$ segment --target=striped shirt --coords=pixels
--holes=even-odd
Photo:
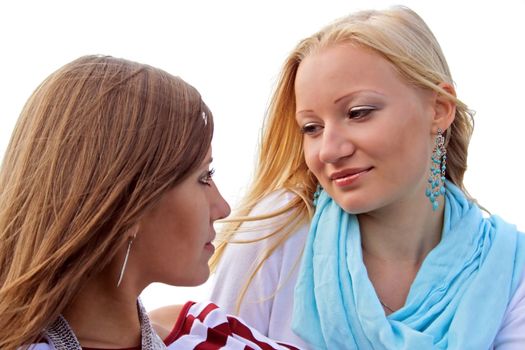
[[[216,350],[220,349],[229,350],[297,350],[300,348],[287,344],[274,341],[263,335],[258,331],[244,323],[240,318],[227,314],[216,305],[210,302],[187,302],[183,307],[171,332],[164,340],[168,350]],[[53,350],[53,347],[45,343],[39,343],[31,345],[30,350]],[[105,349],[83,348],[83,350],[107,350]],[[141,350],[137,348],[118,349],[121,350]]]
[[[189,302],[184,305],[173,331],[165,340],[169,350],[182,349],[189,349],[202,350],[213,349],[250,350],[299,349],[294,346],[276,342],[266,337],[256,330],[247,325],[239,318],[229,315],[212,303],[197,303]]]

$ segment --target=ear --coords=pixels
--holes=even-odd
[[[436,134],[438,129],[447,130],[454,120],[456,112],[456,103],[452,100],[446,96],[440,93],[436,93],[434,100],[434,117],[432,123],[432,133]],[[448,83],[440,83],[439,86],[444,90],[451,95],[455,97],[456,95],[454,87]]]

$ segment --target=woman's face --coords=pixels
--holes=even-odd
[[[228,216],[231,208],[221,195],[211,177],[212,173],[210,169],[211,157],[211,147],[205,159],[198,169],[181,183],[162,195],[159,202],[144,215],[139,222],[138,231],[132,250],[135,260],[141,266],[147,280],[166,283],[171,285],[190,286],[199,285],[206,281],[209,275],[208,261],[214,251],[212,243],[216,235],[213,225],[214,221]]]
[[[414,199],[428,202],[424,194],[430,167],[430,157],[433,145],[432,126],[435,94],[408,85],[389,62],[373,51],[351,44],[345,44],[325,48],[306,57],[299,66],[295,83],[296,106],[296,120],[304,135],[304,154],[307,165],[323,187],[338,204],[347,212],[356,214],[370,212],[403,201]]]

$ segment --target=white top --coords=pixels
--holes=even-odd
[[[271,244],[284,236],[280,234],[257,242],[245,244],[241,243],[228,245],[221,260],[214,276],[214,285],[210,299],[228,313],[237,314],[249,324],[270,338],[298,345],[305,349],[311,348],[291,330],[293,306],[293,295],[301,258],[309,228],[307,224],[303,224],[268,258],[249,286],[238,313],[236,309],[237,299],[251,273],[256,258],[263,254]],[[525,350],[525,271],[523,272],[519,286],[508,307],[500,330],[494,342],[493,349],[502,350]],[[287,192],[277,192],[262,200],[254,209],[250,215],[259,215],[284,207],[295,195]],[[247,222],[242,225],[243,231],[237,236],[239,240],[260,238],[272,232],[271,225],[265,221],[261,228],[261,222]],[[286,219],[286,214],[279,218],[274,218],[272,222],[281,222]]]

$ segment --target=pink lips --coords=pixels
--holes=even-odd
[[[356,181],[364,174],[365,174],[373,168],[371,167],[365,168],[353,168],[347,169],[330,174],[330,180],[334,182],[334,184],[340,187],[348,186],[352,184]]]
[[[213,253],[215,250],[215,248],[213,244],[213,240],[215,239],[215,232],[208,242],[206,242],[204,248],[211,251]]]
[[[216,250],[215,249],[214,245],[210,242],[209,242],[205,244],[204,248],[207,250],[211,251],[212,253]]]

